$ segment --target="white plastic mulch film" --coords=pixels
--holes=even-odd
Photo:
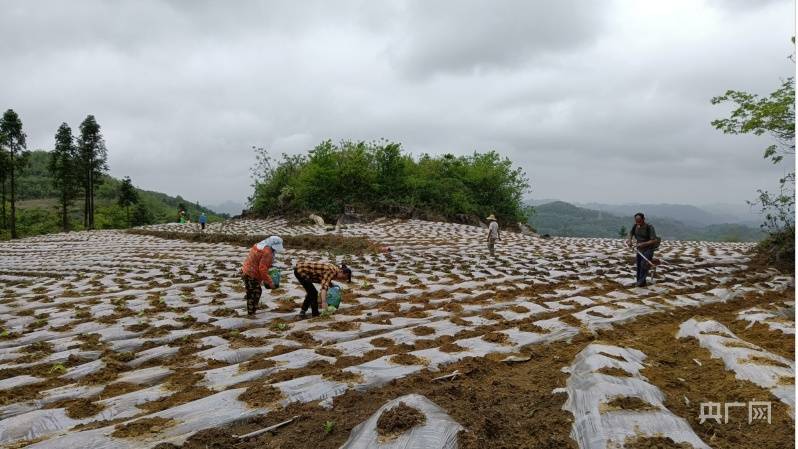
[[[439,407],[425,397],[417,394],[410,394],[391,400],[380,408],[364,422],[352,429],[349,439],[340,449],[457,449],[457,434],[463,428]],[[423,413],[426,421],[398,435],[385,437],[379,435],[377,429],[377,422],[384,411],[389,410],[399,405],[402,403]]]
[[[563,408],[573,414],[574,418],[571,435],[582,449],[604,449],[610,447],[622,447],[626,442],[645,437],[667,437],[678,443],[687,442],[697,449],[709,448],[694,432],[685,420],[675,415],[663,406],[663,393],[640,374],[645,356],[642,352],[632,349],[600,344],[591,344],[579,353],[567,370],[570,374],[564,390],[569,396]],[[646,409],[627,410],[607,405],[617,398],[621,399],[629,397],[636,398],[649,405]],[[622,369],[628,376],[615,376],[598,372],[604,367]]]
[[[795,365],[793,361],[772,353],[739,338],[722,324],[712,320],[700,321],[696,319],[691,319],[681,324],[677,338],[693,337],[697,339],[700,346],[708,349],[713,357],[722,359],[726,368],[734,372],[738,379],[746,380],[771,391],[774,395],[790,407],[790,414],[794,419],[795,399]],[[786,384],[784,379],[792,379],[792,383]]]

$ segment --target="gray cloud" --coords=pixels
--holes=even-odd
[[[789,60],[792,4],[785,0],[746,9],[713,2],[544,2],[303,2],[301,8],[289,2],[168,2],[151,0],[138,3],[3,1],[0,30],[0,106],[20,112],[32,148],[51,148],[57,125],[66,120],[75,130],[86,114],[95,114],[105,133],[112,175],[130,175],[138,186],[208,203],[245,199],[250,192],[249,166],[254,162],[251,145],[265,146],[275,153],[305,151],[325,138],[367,140],[383,137],[399,141],[413,154],[452,152],[459,154],[495,149],[520,164],[532,179],[534,197],[555,197],[576,201],[743,202],[760,187],[769,187],[782,170],[760,158],[767,139],[722,135],[708,123],[729,110],[708,100],[730,88],[767,94],[796,68]]]

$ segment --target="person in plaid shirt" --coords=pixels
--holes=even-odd
[[[245,261],[244,262],[241,271],[242,278],[245,286],[246,294],[247,312],[249,316],[254,316],[262,293],[261,283],[266,284],[270,289],[274,289],[274,284],[269,273],[275,253],[284,252],[283,242],[281,238],[276,236],[272,236],[252,246]]]
[[[319,316],[319,311],[318,298],[319,294],[315,288],[314,283],[320,283],[322,310],[327,307],[326,303],[327,293],[332,283],[332,280],[351,282],[351,269],[344,264],[339,267],[332,263],[303,261],[299,261],[296,265],[294,271],[294,275],[306,291],[306,296],[300,314],[300,318],[305,318],[309,307],[312,311],[312,316]]]

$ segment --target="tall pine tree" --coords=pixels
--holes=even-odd
[[[88,115],[80,125],[80,136],[78,140],[78,151],[84,191],[84,228],[89,229],[94,229],[94,216],[95,208],[94,199],[96,186],[102,181],[102,176],[107,170],[107,153],[103,137],[100,131],[100,126],[93,115]]]
[[[55,147],[51,155],[49,167],[54,187],[59,191],[59,204],[61,207],[62,230],[65,232],[69,231],[68,209],[78,194],[80,183],[80,173],[77,148],[75,144],[71,129],[67,123],[62,123],[58,129],[55,138]]]
[[[22,129],[22,124],[21,120],[15,111],[9,109],[3,115],[0,125],[0,145],[7,156],[8,170],[10,186],[11,226],[11,238],[17,238],[16,221],[16,178],[27,164],[29,152],[25,151],[26,145],[26,136]]]
[[[8,225],[6,209],[6,202],[7,192],[6,190],[8,177],[10,170],[9,160],[7,152],[2,148],[4,138],[1,130],[0,132],[0,215],[1,213],[0,224],[3,229],[7,229]]]
[[[138,194],[135,188],[132,184],[130,177],[125,177],[120,186],[118,202],[120,206],[125,208],[128,225],[129,228],[131,226],[130,215],[130,206],[137,203],[139,199]]]

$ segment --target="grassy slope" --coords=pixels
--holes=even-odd
[[[59,209],[56,190],[52,186],[47,167],[49,160],[49,151],[35,151],[31,153],[30,163],[19,179],[18,188],[18,230],[21,236],[35,235],[59,231]],[[179,202],[184,204],[190,217],[195,221],[201,212],[205,212],[210,222],[224,220],[222,216],[188,201],[179,196],[173,197],[163,193],[137,189],[140,201],[152,215],[153,223],[162,223],[176,220]],[[114,228],[125,227],[126,222],[125,211],[117,205],[118,191],[122,181],[106,175],[98,188],[95,199],[97,210],[95,219],[97,228]],[[69,210],[71,229],[77,230],[82,228],[82,197],[78,197]]]

